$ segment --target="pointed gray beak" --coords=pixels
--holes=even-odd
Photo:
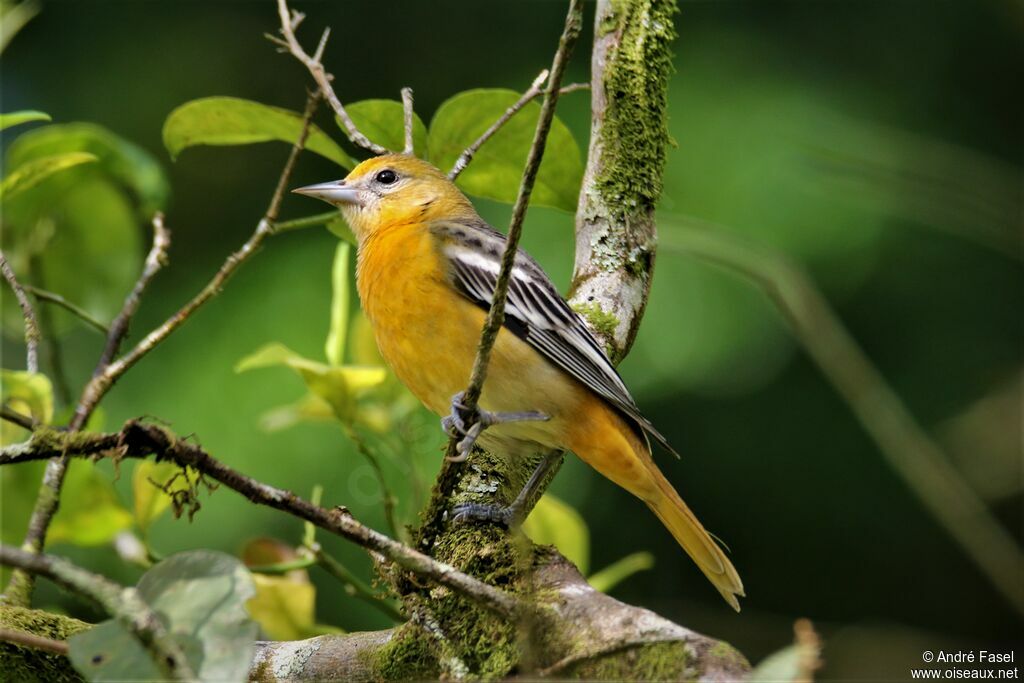
[[[346,186],[344,180],[326,182],[297,188],[291,192],[305,195],[319,199],[334,205],[348,204],[353,205],[361,205],[356,188]]]

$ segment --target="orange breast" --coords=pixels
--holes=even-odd
[[[454,291],[446,277],[445,263],[430,232],[420,224],[389,227],[372,235],[360,247],[357,283],[364,311],[372,324],[381,354],[401,381],[431,410],[440,415],[449,414],[451,397],[467,387],[486,312]],[[541,411],[553,417],[550,422],[526,422],[500,426],[488,431],[484,443],[490,440],[528,442],[548,447],[564,447],[565,424],[587,392],[583,386],[513,334],[502,329],[494,346],[480,406],[493,411]]]

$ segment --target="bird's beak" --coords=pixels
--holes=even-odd
[[[346,186],[345,180],[327,182],[296,188],[292,192],[305,195],[319,199],[334,205],[346,204],[351,205],[361,205],[358,195],[358,189]]]

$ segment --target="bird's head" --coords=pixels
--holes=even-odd
[[[394,225],[457,218],[476,214],[465,195],[438,168],[413,156],[401,154],[388,154],[369,159],[356,166],[343,180],[327,182],[295,189],[294,192],[317,198],[338,207],[360,242],[376,232]]]

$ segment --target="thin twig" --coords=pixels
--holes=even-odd
[[[105,335],[109,333],[109,327],[105,324],[94,317],[82,308],[69,301],[59,294],[28,285],[23,285],[23,289],[41,301],[55,304],[77,317],[87,324]]]
[[[57,334],[46,334],[45,330],[56,330],[49,306],[39,306],[37,311],[38,317],[38,322],[42,335],[41,343],[46,356],[46,364],[49,368],[49,376],[53,386],[57,405],[64,406],[72,406],[72,393],[64,365],[60,339]],[[27,278],[37,282],[41,288],[46,289],[45,272],[41,262],[41,254],[35,254],[30,257],[28,264]],[[26,291],[30,291],[28,287],[23,285]]]
[[[334,220],[339,218],[340,214],[337,210],[327,212],[275,223],[274,228],[275,234],[287,231],[327,224]]]
[[[116,377],[98,391],[97,382],[109,369],[111,360],[118,350],[121,342],[127,333],[130,320],[138,308],[143,294],[149,283],[166,262],[166,253],[170,243],[170,235],[163,223],[163,215],[157,212],[152,219],[154,234],[153,243],[145,261],[143,270],[107,333],[106,343],[91,380],[84,389],[68,427],[73,432],[83,428],[100,400]],[[47,531],[58,506],[61,491],[69,462],[65,455],[59,453],[46,467],[34,507],[30,518],[22,548],[38,553],[43,549]],[[15,569],[3,596],[10,604],[25,605],[29,603],[34,583],[34,575]]]
[[[543,82],[549,72],[546,70],[541,73],[528,90],[495,121],[483,134],[467,147],[456,161],[448,175],[449,180],[454,181],[467,167],[481,147],[492,137],[514,116],[518,113],[532,100],[544,94]],[[563,95],[582,90],[589,90],[591,86],[587,83],[573,83],[559,89],[559,94]]]
[[[0,419],[10,422],[30,431],[36,428],[36,423],[32,418],[14,410],[5,405],[0,408]]]
[[[12,289],[21,308],[25,324],[26,360],[26,368],[29,373],[38,373],[38,348],[41,337],[39,325],[33,308],[8,261],[0,249],[0,271]]]
[[[378,458],[367,445],[361,434],[350,423],[342,423],[346,435],[355,445],[358,451],[368,463],[373,471],[380,487],[386,522],[392,535],[402,540],[406,540],[396,517],[396,498],[392,493],[385,477]]]
[[[454,181],[465,169],[469,164],[478,150],[495,134],[517,113],[536,97],[544,92],[543,86],[548,76],[549,72],[546,68],[535,78],[531,85],[516,102],[507,109],[485,132],[465,149],[455,162],[448,174],[448,179]]]
[[[142,271],[132,290],[126,298],[118,315],[112,322],[105,347],[99,360],[94,374],[101,374],[112,361],[119,351],[122,342],[128,333],[130,322],[140,306],[143,294],[154,277],[168,262],[167,254],[171,244],[171,235],[164,222],[164,215],[158,211],[152,218],[153,238],[151,248],[146,257]],[[81,402],[76,413],[76,419],[81,411],[85,411],[90,413],[94,406]]]
[[[504,312],[509,283],[522,230],[522,225],[545,148],[545,144],[553,119],[563,73],[582,26],[582,0],[571,0],[564,27],[554,59],[532,144],[527,159],[516,202],[514,206],[505,248],[492,300],[481,336],[469,384],[462,400],[469,411],[475,409],[480,398],[492,348],[504,320]],[[457,459],[457,437],[449,441],[448,457],[453,460]]]
[[[116,319],[113,325],[107,346],[95,373],[83,391],[68,431],[74,432],[82,428],[98,403],[120,377],[125,372],[178,328],[200,307],[219,293],[227,281],[273,232],[273,224],[277,217],[282,199],[298,156],[305,144],[319,95],[314,92],[307,100],[301,132],[291,151],[279,178],[266,213],[247,242],[229,257],[203,290],[164,323],[152,331],[127,353],[114,361],[106,363],[116,352],[119,341],[113,342],[115,331],[119,337],[124,334]],[[47,466],[23,546],[38,552],[42,550],[46,532],[56,510],[68,462],[66,455],[58,453]],[[127,299],[118,320],[124,319],[126,325],[138,304],[137,297],[145,287],[143,280],[151,279],[162,257],[157,246],[169,237],[163,228],[162,217],[155,217],[154,222],[154,245],[147,260],[146,270]],[[4,594],[5,599],[12,604],[27,605],[32,590],[33,576],[15,570]]]
[[[1024,614],[1024,588],[1020,580],[1024,566],[1021,548],[959,474],[929,435],[919,426],[904,404],[853,338],[829,304],[805,273],[782,256],[763,249],[758,249],[701,220],[685,219],[689,226],[662,234],[661,248],[695,255],[734,271],[760,285],[787,318],[797,338],[875,442],[884,458],[1019,613]]]
[[[305,16],[290,10],[286,0],[278,0],[278,10],[281,26],[280,31],[284,38],[282,45],[297,59],[305,65],[328,103],[341,122],[350,141],[354,144],[378,155],[387,154],[389,150],[370,141],[357,127],[338,98],[331,84],[332,76],[326,72],[321,60],[330,29],[325,29],[313,57],[306,53],[297,39],[294,32]]]
[[[197,310],[221,291],[226,283],[242,264],[250,258],[273,232],[273,225],[276,220],[284,193],[299,154],[304,146],[309,133],[311,119],[319,98],[316,93],[308,98],[303,118],[303,125],[299,138],[293,146],[278,181],[267,210],[249,239],[235,252],[231,254],[206,286],[177,312],[137,343],[135,347],[105,367],[100,373],[93,377],[83,394],[80,410],[83,406],[91,410],[121,375],[151,351],[191,317]]]
[[[516,597],[480,581],[368,527],[359,522],[344,508],[327,509],[311,503],[288,491],[259,482],[221,463],[197,446],[179,439],[165,429],[133,420],[128,422],[119,433],[70,433],[49,429],[38,429],[27,442],[0,448],[0,466],[44,459],[63,453],[73,457],[104,455],[119,458],[144,458],[154,453],[158,461],[168,459],[183,467],[187,466],[239,493],[254,503],[283,511],[351,541],[370,551],[378,554],[405,569],[450,588],[506,619],[516,619],[531,608]]]
[[[411,155],[414,154],[414,131],[413,127],[414,117],[414,108],[413,93],[412,89],[408,87],[404,87],[401,91],[404,119],[404,143],[403,154]]]
[[[169,634],[160,619],[140,597],[135,589],[122,586],[111,581],[102,576],[83,569],[62,558],[30,552],[6,545],[0,545],[0,564],[45,577],[66,589],[90,599],[129,629],[140,643],[149,653],[155,665],[170,680],[193,681],[196,677],[179,645]]]
[[[0,627],[0,641],[11,643],[21,646],[45,651],[63,656],[67,656],[68,652],[68,644],[64,641],[47,638],[23,631]]]

